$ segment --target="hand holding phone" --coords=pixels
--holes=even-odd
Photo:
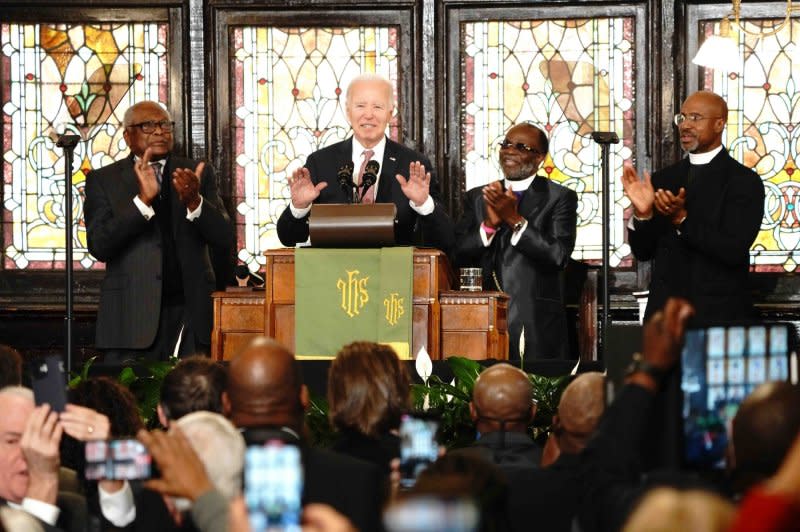
[[[436,433],[438,429],[438,421],[409,414],[404,414],[401,419],[399,434],[401,442],[400,457],[400,470],[401,474],[400,483],[400,488],[409,488],[414,485],[419,474],[438,458],[438,445],[436,439]]]

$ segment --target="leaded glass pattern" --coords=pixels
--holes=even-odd
[[[291,197],[286,180],[293,170],[303,165],[307,156],[314,151],[347,138],[351,131],[345,115],[345,92],[350,80],[363,73],[378,73],[398,85],[399,28],[393,27],[301,28],[252,26],[232,28],[231,35],[233,152],[234,198],[237,220],[238,258],[254,270],[264,263],[264,250],[281,247],[276,231],[276,222]],[[389,127],[389,136],[397,141],[400,128],[397,111]]]
[[[121,125],[124,113],[134,102],[145,100],[155,100],[166,104],[168,99],[167,54],[168,28],[166,24],[144,23],[116,24],[0,24],[0,94],[2,98],[3,138],[3,234],[4,268],[9,269],[57,269],[65,266],[64,215],[65,195],[63,150],[56,147],[51,135],[64,132],[79,134],[83,140],[76,148],[71,190],[76,228],[73,235],[75,267],[92,268],[97,264],[86,248],[86,234],[83,219],[83,191],[87,172],[125,157],[128,151],[123,139]]]
[[[510,125],[528,121],[548,132],[551,152],[542,166],[549,178],[575,190],[579,198],[577,239],[573,259],[593,260],[602,258],[601,196],[602,184],[600,149],[588,135],[593,131],[615,131],[622,141],[611,149],[611,266],[630,265],[630,249],[625,240],[625,209],[630,205],[616,176],[621,175],[623,163],[632,161],[635,142],[634,103],[635,92],[634,55],[634,17],[583,19],[464,22],[461,27],[462,94],[462,155],[468,189],[502,178],[497,145]]]
[[[711,69],[704,69],[703,87],[719,94],[727,101],[729,108],[728,123],[723,135],[723,143],[734,158],[758,172],[765,185],[765,213],[760,231],[751,249],[751,263],[757,271],[795,271],[800,260],[800,221],[798,213],[800,206],[800,175],[798,171],[800,144],[800,61],[800,19],[791,19],[789,23],[773,36],[760,37],[740,31],[733,31],[744,67],[741,74],[717,72]],[[774,28],[781,20],[754,19],[741,21],[749,32],[756,33]],[[706,37],[719,30],[719,23],[705,22],[702,27]]]

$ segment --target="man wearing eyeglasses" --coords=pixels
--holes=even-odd
[[[562,293],[562,273],[574,248],[577,222],[577,196],[574,191],[551,181],[537,172],[548,151],[547,135],[535,126],[525,123],[511,127],[500,145],[499,160],[505,179],[466,192],[462,216],[456,227],[455,262],[460,266],[481,266],[483,271],[484,288],[504,291],[510,295],[508,319],[510,358],[519,358],[519,339],[524,326],[525,358],[566,358],[568,354],[567,325]]]
[[[210,247],[225,253],[232,245],[233,233],[229,218],[217,191],[216,177],[210,165],[173,154],[173,123],[169,114],[157,102],[146,101],[130,106],[123,118],[123,137],[130,149],[130,156],[92,172],[87,176],[85,212],[88,248],[95,257],[106,264],[106,273],[102,285],[96,325],[96,347],[106,352],[104,363],[112,365],[124,364],[138,355],[162,361],[174,353],[209,352],[212,321],[211,291],[215,288],[215,277],[210,258]]]
[[[727,120],[728,110],[726,102],[718,95],[708,91],[700,91],[688,96],[674,120],[679,132],[681,147],[689,156],[675,164],[650,175],[645,171],[643,180],[630,165],[624,168],[622,180],[624,189],[635,210],[628,225],[630,246],[637,260],[652,260],[652,270],[645,319],[663,307],[668,297],[675,296],[687,298],[694,306],[696,320],[705,321],[741,319],[751,317],[753,310],[747,286],[750,247],[759,232],[764,208],[764,186],[758,175],[732,158],[722,144],[722,134]]]

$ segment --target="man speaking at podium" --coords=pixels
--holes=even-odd
[[[438,184],[427,157],[387,138],[385,133],[394,109],[393,85],[382,77],[372,74],[365,74],[355,78],[348,87],[346,97],[346,115],[353,131],[352,137],[310,154],[304,167],[295,170],[289,178],[291,201],[278,219],[277,232],[280,240],[286,247],[306,242],[309,237],[308,219],[312,203],[394,203],[397,208],[395,228],[395,243],[403,245],[419,244],[449,251],[454,241],[453,223],[438,201]],[[356,198],[353,197],[351,182],[356,185]],[[419,230],[422,234],[421,238],[415,238]]]

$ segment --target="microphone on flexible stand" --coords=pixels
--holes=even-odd
[[[352,203],[355,195],[354,190],[356,186],[353,180],[353,175],[354,165],[352,161],[348,161],[337,171],[337,180],[342,190],[350,200]]]
[[[380,168],[380,164],[374,160],[370,160],[365,166],[364,174],[362,175],[361,192],[359,198],[359,202],[362,202],[365,195],[371,186],[372,186],[377,182],[377,178]]]

